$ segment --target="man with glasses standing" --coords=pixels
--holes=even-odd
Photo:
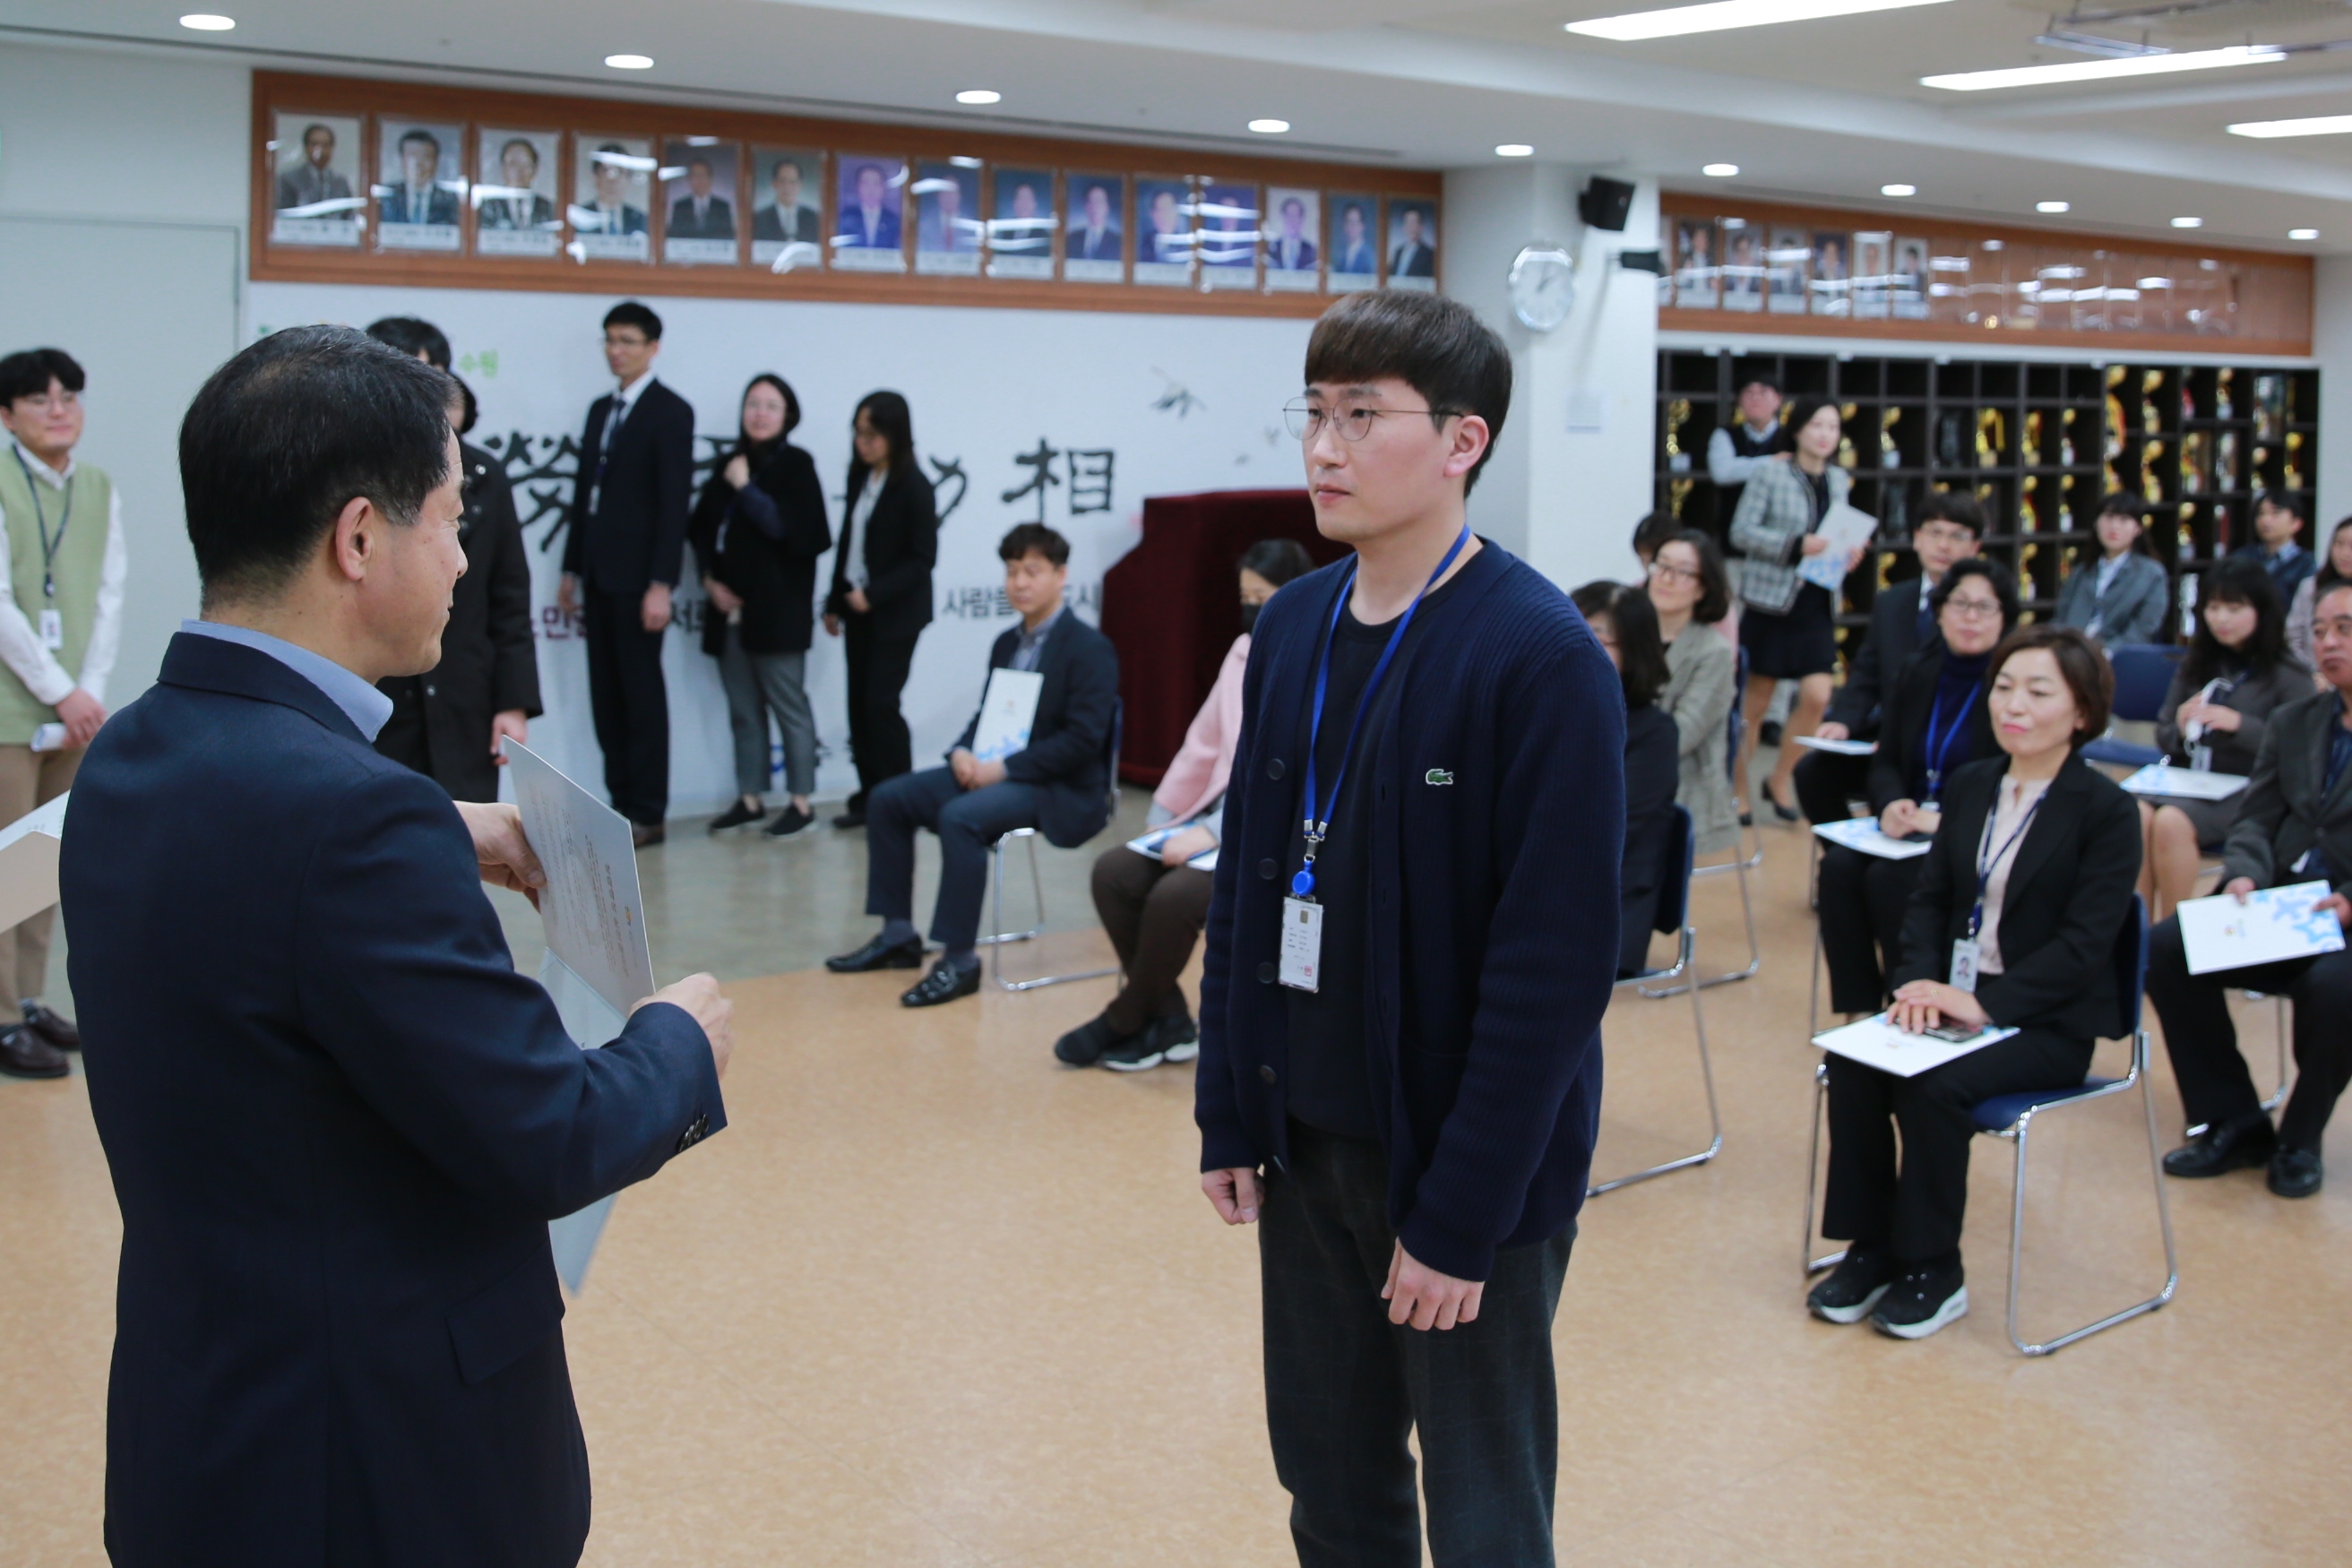
[[[86,748],[107,717],[104,696],[118,648],[127,559],[118,496],[107,473],[72,457],[84,428],[83,367],[58,348],[39,348],[0,357],[0,421],[12,437],[8,456],[0,458],[0,514],[4,514],[12,570],[0,577],[0,825],[14,821],[69,789]],[[42,1003],[54,910],[43,910],[0,937],[0,1073],[21,1077],[57,1078],[69,1071],[63,1051],[79,1048],[78,1028]]]
[[[1882,724],[1882,707],[1905,665],[1917,651],[1939,640],[1927,596],[1955,562],[1975,555],[1983,528],[1982,512],[1971,496],[1938,490],[1927,496],[1912,534],[1912,546],[1922,570],[1916,579],[1888,586],[1873,602],[1871,626],[1849,663],[1845,680],[1812,735],[1817,741],[1876,742]],[[1870,757],[1811,750],[1796,766],[1792,783],[1798,805],[1807,820],[1816,824],[1844,819],[1852,814],[1851,801],[1869,796]]]
[[[1304,398],[1289,407],[1321,533],[1354,546],[1354,557],[1292,583],[1261,612],[1249,664],[1207,934],[1196,1099],[1204,1192],[1227,1224],[1260,1224],[1263,1355],[1271,1442],[1302,1564],[1418,1564],[1423,1494],[1433,1563],[1549,1564],[1559,1425],[1550,1332],[1588,1178],[1601,1088],[1600,1025],[1617,966],[1624,719],[1620,679],[1591,631],[1555,585],[1465,526],[1465,499],[1509,405],[1512,367],[1502,342],[1461,303],[1434,294],[1376,291],[1334,304],[1310,337]],[[1406,1439],[1418,1428],[1420,1475]]]

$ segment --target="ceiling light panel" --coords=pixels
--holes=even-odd
[[[643,55],[624,53],[610,55],[604,58],[604,65],[610,68],[630,70],[650,69],[656,62],[650,58]]]
[[[1919,79],[1923,86],[1958,91],[1976,91],[2051,85],[2282,62],[2289,57],[2275,47],[2233,46],[2226,48],[2163,55],[2069,62],[1929,76]]]
[[[1292,127],[1289,121],[1276,118],[1254,119],[1248,122],[1247,129],[1254,132],[1264,134],[1279,134],[1287,132]]]
[[[2263,139],[2291,138],[2352,133],[2352,114],[2234,123],[2225,127],[2230,133],[2240,136]]]
[[[1586,19],[1564,25],[1570,33],[1617,41],[1634,41],[1842,16],[1944,3],[1948,0],[1716,0],[1712,3]]]
[[[1703,166],[1701,172],[1706,176],[1718,178],[1727,178],[1737,176],[1740,171],[1738,164],[1727,163],[1712,163]]]
[[[968,105],[992,105],[1001,101],[1003,95],[999,90],[982,89],[971,89],[959,91],[955,96],[957,103]]]

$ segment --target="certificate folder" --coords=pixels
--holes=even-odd
[[[1818,1035],[1812,1042],[1817,1047],[1899,1077],[1909,1078],[2017,1034],[2017,1029],[1989,1026],[1960,1041],[1948,1041],[1923,1033],[1914,1035],[1893,1025],[1884,1012],[1870,1018]]]

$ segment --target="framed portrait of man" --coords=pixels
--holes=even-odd
[[[902,157],[845,153],[836,155],[836,202],[831,247],[833,264],[837,269],[902,273],[906,270],[902,226],[908,168]]]
[[[1053,276],[1055,233],[1060,226],[1055,205],[1055,178],[1050,171],[998,167],[992,174],[992,214],[987,223],[988,276],[1003,279],[1050,279]]]
[[[467,199],[468,182],[464,166],[464,126],[381,116],[376,121],[378,169],[373,190],[376,211],[376,243],[378,249],[455,253],[461,249],[461,210]]]
[[[1811,237],[1806,230],[1793,226],[1776,226],[1769,230],[1766,252],[1767,283],[1767,309],[1769,313],[1804,314],[1810,308],[1809,271],[1812,256]]]
[[[1851,234],[1816,231],[1813,236],[1811,287],[1812,313],[1832,316],[1852,316],[1852,258],[1853,237]]]
[[[562,222],[556,203],[559,133],[481,127],[478,132],[477,176],[469,195],[475,213],[475,252],[485,257],[552,258],[560,254]]]
[[[362,125],[357,118],[310,115],[280,111],[275,115],[272,137],[265,150],[267,175],[272,185],[272,224],[268,240],[274,245],[352,248],[358,247],[366,196],[357,194],[361,185]]]
[[[1716,226],[1712,220],[1684,218],[1674,219],[1675,259],[1675,306],[1683,309],[1717,309],[1719,303],[1720,269],[1716,252]]]
[[[1425,198],[1391,198],[1388,201],[1388,231],[1387,285],[1392,288],[1433,292],[1436,287],[1437,252],[1436,203]]]
[[[912,187],[917,207],[916,270],[922,275],[978,277],[986,224],[981,215],[980,188],[982,162],[975,157],[919,163]]]
[[[1254,289],[1256,285],[1263,216],[1262,197],[1257,185],[1211,180],[1202,184],[1196,205],[1196,247],[1201,269],[1200,281],[1204,289]]]
[[[574,193],[566,216],[574,233],[572,253],[580,260],[649,261],[652,256],[648,206],[656,163],[650,139],[575,132],[573,160]]]
[[[1125,235],[1122,224],[1126,184],[1124,176],[1072,172],[1066,176],[1066,188],[1069,216],[1063,237],[1063,277],[1067,281],[1117,284],[1125,280]]]
[[[1886,319],[1890,312],[1893,233],[1889,232],[1858,232],[1853,236],[1852,292],[1854,316],[1858,319]]]
[[[1758,312],[1763,309],[1765,282],[1764,236],[1761,226],[1743,217],[1727,216],[1717,220],[1721,256],[1721,307],[1727,311]]]
[[[1192,282],[1195,250],[1193,200],[1191,181],[1182,178],[1139,177],[1136,184],[1136,252],[1133,280],[1137,285],[1188,287]]]
[[[658,173],[664,210],[663,258],[667,265],[732,266],[739,264],[739,178],[740,160],[739,145],[710,136],[690,136],[665,142]]]
[[[1309,189],[1276,186],[1266,189],[1265,202],[1264,287],[1266,290],[1312,292],[1320,285],[1322,193]]]
[[[1930,243],[1924,237],[1906,237],[1895,240],[1893,268],[1894,283],[1891,291],[1892,314],[1897,319],[1922,320],[1927,319],[1931,263]]]
[[[824,153],[817,151],[761,146],[751,151],[754,177],[751,260],[778,273],[821,267],[824,259],[822,204],[824,188]]]
[[[1328,197],[1331,216],[1328,261],[1328,291],[1336,294],[1370,289],[1378,285],[1380,262],[1377,222],[1379,208],[1378,197],[1368,195],[1333,193]]]

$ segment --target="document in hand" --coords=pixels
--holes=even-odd
[[[1965,1039],[1951,1042],[1927,1034],[1913,1034],[1897,1027],[1883,1014],[1818,1035],[1811,1041],[1817,1047],[1899,1077],[1911,1077],[2017,1034],[2017,1029],[1990,1026]]]
[[[1042,673],[999,668],[992,670],[971,749],[975,757],[982,761],[999,761],[1028,747],[1044,679]]]
[[[655,990],[633,839],[628,822],[526,747],[509,738],[504,742],[525,831],[547,874],[540,902],[549,945],[540,973],[568,1034],[582,1049],[595,1049],[619,1037],[632,1006]],[[558,1272],[571,1291],[579,1292],[613,1202],[609,1196],[549,1226]]]
[[[58,902],[58,869],[64,820],[70,795],[61,795],[0,830],[0,930],[9,929]]]
[[[1877,530],[1877,521],[1846,502],[1831,506],[1816,531],[1829,545],[1818,554],[1803,557],[1798,567],[1799,577],[1835,593],[1842,585],[1848,571],[1847,558],[1852,551],[1867,544]]]
[[[1853,818],[1816,825],[1812,830],[1818,837],[1878,858],[1897,860],[1926,855],[1932,847],[1932,841],[1913,841],[1891,837],[1882,831],[1874,818]]]
[[[2333,913],[2315,908],[2331,890],[2326,881],[2311,881],[2251,892],[2244,905],[2227,893],[2183,901],[2175,907],[2191,974],[2199,974],[2345,950],[2345,934]]]
[[[1811,735],[1792,737],[1796,746],[1845,756],[1864,757],[1874,755],[1877,749],[1875,742],[1850,740],[1829,740]]]
[[[2200,771],[2161,762],[2142,767],[2123,780],[2120,787],[2136,795],[2209,801],[2223,800],[2243,790],[2249,783],[2247,776]]]
[[[1162,849],[1170,839],[1192,825],[1187,823],[1174,825],[1156,830],[1127,844],[1129,849],[1156,862],[1160,860]],[[1214,846],[1188,858],[1185,863],[1190,868],[1213,872],[1216,865],[1218,848]]]

